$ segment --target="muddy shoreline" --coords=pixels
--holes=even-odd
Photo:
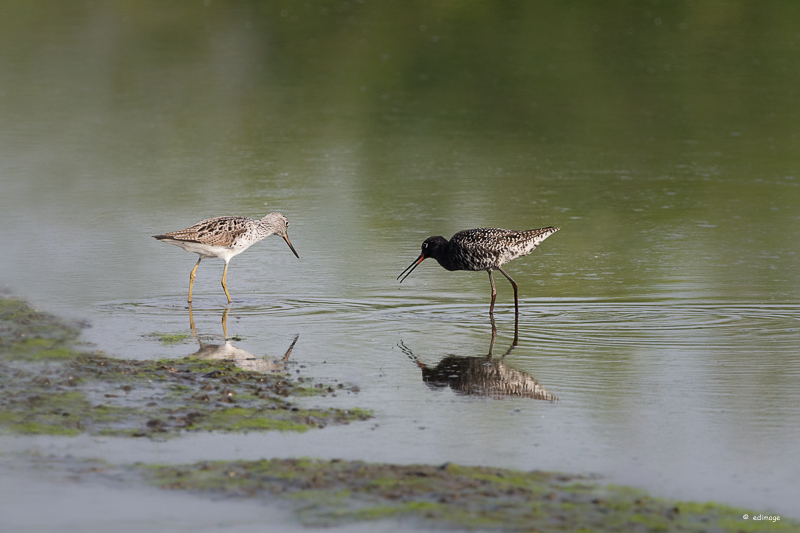
[[[400,465],[300,458],[247,461],[204,461],[181,465],[145,464],[115,464],[50,457],[44,460],[48,468],[72,473],[87,483],[97,478],[192,493],[202,497],[288,502],[303,526],[328,526],[377,520],[404,520],[453,529],[516,531],[794,531],[800,524],[786,520],[764,523],[742,520],[745,511],[718,504],[668,501],[628,487],[606,486],[594,477],[558,473],[456,465]],[[357,388],[341,384],[329,384],[292,376],[285,366],[273,365],[269,373],[240,368],[233,360],[187,358],[138,361],[113,358],[80,345],[79,325],[68,325],[54,316],[37,311],[21,300],[0,297],[0,431],[17,435],[47,435],[69,437],[83,434],[121,438],[178,439],[189,432],[322,431],[329,425],[360,423],[376,415],[361,408],[339,409],[307,405],[310,399],[322,404],[326,394],[351,394],[357,402]]]

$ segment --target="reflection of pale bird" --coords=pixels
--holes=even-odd
[[[397,277],[401,282],[426,258],[432,257],[446,270],[488,271],[492,290],[491,295],[490,315],[492,315],[496,296],[496,291],[492,275],[492,270],[499,270],[510,282],[514,288],[515,310],[518,314],[518,287],[512,278],[503,270],[502,265],[516,258],[530,254],[540,243],[560,228],[554,227],[522,231],[515,231],[497,228],[482,228],[459,231],[448,240],[440,236],[429,237],[421,245],[421,255]]]
[[[235,256],[245,251],[252,245],[273,234],[281,236],[287,243],[294,254],[299,258],[287,235],[288,219],[280,213],[274,212],[257,221],[246,217],[226,216],[206,219],[186,229],[153,236],[157,239],[180,247],[189,252],[196,253],[200,256],[190,275],[190,284],[188,300],[191,303],[193,284],[197,269],[202,258],[216,257],[225,260],[225,265],[222,280],[222,285],[230,304],[231,298],[226,286],[226,278],[229,261]]]
[[[268,359],[265,357],[257,357],[251,353],[232,345],[227,338],[224,344],[209,344],[200,342],[200,349],[189,357],[208,359],[232,360],[236,366],[244,370],[266,374],[283,373],[287,372],[287,362],[300,335],[297,335],[286,352],[283,358],[279,360]]]
[[[287,362],[300,335],[297,334],[281,360],[271,360],[264,357],[258,357],[247,351],[236,347],[231,344],[227,332],[227,318],[229,309],[225,308],[221,321],[223,330],[224,344],[218,344],[204,343],[197,334],[194,322],[191,304],[189,308],[190,326],[192,333],[200,345],[200,349],[189,357],[204,359],[230,360],[241,369],[265,374],[276,373],[285,373],[287,369]]]

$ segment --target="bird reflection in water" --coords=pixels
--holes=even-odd
[[[197,333],[193,318],[192,308],[190,304],[189,309],[190,326],[193,336],[197,339],[200,346],[199,350],[188,357],[204,359],[224,359],[233,361],[238,367],[244,370],[268,374],[282,374],[287,372],[287,362],[299,337],[297,333],[281,360],[272,360],[265,357],[258,357],[248,351],[238,348],[231,344],[227,331],[227,319],[230,308],[225,308],[221,319],[222,324],[224,344],[205,343]]]
[[[508,397],[521,397],[554,402],[558,400],[556,396],[546,390],[528,373],[516,370],[505,364],[503,359],[516,345],[515,341],[501,358],[493,357],[492,352],[495,339],[493,334],[490,348],[489,355],[476,357],[468,356],[448,355],[433,367],[426,365],[401,341],[398,346],[422,371],[422,381],[432,389],[441,389],[448,386],[457,394],[472,395],[497,399]]]

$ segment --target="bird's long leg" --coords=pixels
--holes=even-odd
[[[196,272],[199,265],[202,259],[202,256],[200,256],[195,266],[191,272],[190,275],[190,285],[188,299],[188,303],[191,303],[192,299],[193,282],[194,282],[196,276]]]
[[[222,286],[226,294],[229,304],[232,301],[226,286],[226,279],[228,266],[228,262],[226,261],[223,274],[222,281]]]
[[[510,354],[513,349],[517,346],[517,344],[516,340],[515,340],[504,354],[503,353],[503,358]]]
[[[192,334],[196,339],[197,337],[197,333],[195,325],[193,319],[193,315],[191,302],[189,302],[189,307],[188,305],[190,322],[190,327]]]
[[[515,312],[518,316],[519,311],[518,304],[518,287],[514,280],[501,268],[503,267],[498,267],[498,270],[509,280],[512,285],[514,289],[515,305]]]
[[[488,357],[489,355],[490,359],[493,354],[493,350],[496,339],[497,333],[496,325],[495,324],[494,317],[490,315],[491,324],[492,330],[491,340],[489,350]]]
[[[511,348],[509,348],[509,353],[511,349],[512,348],[518,345],[518,324],[519,314],[515,312],[515,327],[514,331],[515,331],[513,342]]]
[[[223,313],[221,321],[222,325],[224,338],[223,340],[228,341],[227,328],[227,318],[229,311],[229,307],[226,307]]]
[[[492,315],[496,297],[496,290],[491,270],[488,271],[491,285],[491,298],[490,311],[489,313],[491,317]]]

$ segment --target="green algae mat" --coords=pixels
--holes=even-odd
[[[22,434],[76,435],[81,434],[165,438],[189,431],[301,431],[370,418],[372,413],[359,409],[309,409],[298,406],[292,399],[323,394],[344,388],[290,380],[287,373],[262,373],[241,369],[229,360],[191,358],[137,361],[112,358],[98,352],[92,353],[80,350],[78,330],[47,314],[36,311],[20,300],[0,297],[0,431]]]
[[[292,459],[276,459],[256,461],[206,462],[180,466],[138,465],[149,482],[165,489],[190,491],[209,495],[270,500],[281,499],[291,502],[304,525],[327,526],[368,520],[401,519],[465,530],[544,532],[777,532],[800,531],[800,523],[782,519],[775,522],[742,519],[746,511],[715,504],[668,501],[651,497],[642,491],[624,487],[598,485],[589,478],[544,472],[525,472],[487,467],[471,467],[446,464],[441,466],[372,464],[355,461]]]

